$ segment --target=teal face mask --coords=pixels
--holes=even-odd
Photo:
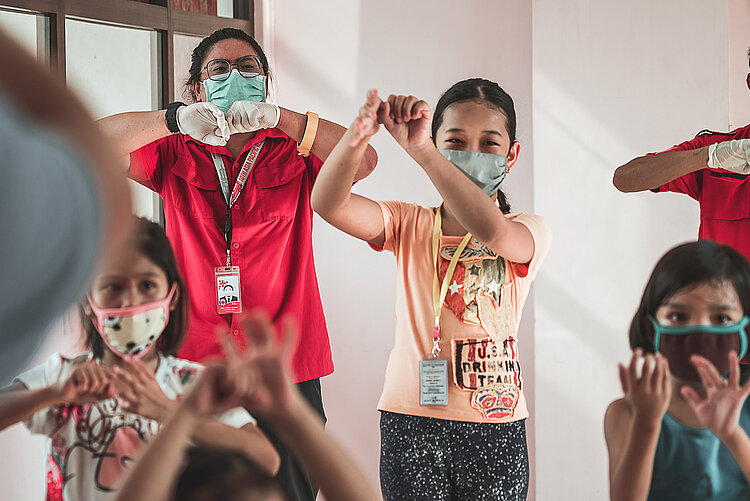
[[[738,359],[742,359],[747,352],[748,344],[746,328],[750,321],[746,315],[738,323],[724,326],[695,325],[683,326],[666,326],[659,324],[653,316],[648,316],[654,328],[654,353],[661,353],[668,361],[670,372],[678,378],[687,382],[701,383],[700,375],[690,361],[691,354],[697,354],[709,360],[717,369],[720,374],[724,375],[728,373],[730,368],[728,357],[729,350],[734,350],[738,355]]]
[[[266,76],[260,75],[248,78],[242,76],[237,69],[233,69],[227,79],[218,81],[209,79],[204,80],[203,84],[208,102],[215,103],[225,114],[235,101],[245,100],[259,102],[265,102],[266,96]]]
[[[453,164],[488,195],[491,195],[497,192],[507,173],[507,157],[500,155],[485,153],[455,150],[445,149],[440,149],[440,153]]]

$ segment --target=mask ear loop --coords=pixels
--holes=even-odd
[[[654,330],[654,353],[659,353],[660,338],[661,332],[660,327],[652,315],[649,315],[648,318],[652,325]]]
[[[738,360],[742,360],[747,353],[748,343],[746,327],[750,322],[750,318],[745,315],[740,323],[740,333],[741,349],[741,353],[738,357]]]

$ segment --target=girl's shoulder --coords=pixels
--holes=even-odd
[[[384,209],[396,215],[400,215],[402,217],[409,215],[434,215],[436,207],[428,207],[422,206],[416,203],[397,200],[377,200],[376,203],[381,206],[381,209]]]
[[[64,379],[79,366],[94,361],[93,353],[89,352],[82,352],[71,356],[67,356],[57,353],[50,357],[47,362],[49,370],[59,366],[60,380]]]
[[[51,385],[66,379],[73,371],[77,366],[85,363],[93,359],[92,353],[88,352],[81,353],[70,357],[57,352],[52,354],[41,364],[33,367],[15,377],[12,382],[19,382],[23,384],[29,389],[35,389]]]
[[[203,369],[204,365],[196,362],[174,357],[170,355],[161,355],[161,361],[158,372],[164,376],[163,378],[157,378],[157,380],[172,378],[176,380],[183,387],[188,385],[194,381]]]
[[[532,233],[542,233],[551,236],[551,229],[543,216],[531,213],[510,213],[505,216],[512,221],[521,223],[528,227]]]
[[[619,398],[610,403],[606,410],[604,420],[605,434],[608,434],[608,430],[615,430],[624,429],[621,427],[632,419],[632,409],[629,401],[624,398]]]
[[[630,423],[632,419],[632,411],[630,403],[623,397],[612,402],[608,407],[605,413],[604,422],[604,428],[605,440],[610,456],[610,460],[618,455],[625,445],[627,436],[630,429]]]

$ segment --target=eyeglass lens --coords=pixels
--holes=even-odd
[[[213,59],[207,65],[207,71],[209,78],[220,80],[226,79],[229,75],[233,65],[228,60],[220,59]],[[255,56],[245,56],[237,61],[236,65],[238,70],[242,76],[247,78],[256,76],[261,73],[261,68],[260,61]]]

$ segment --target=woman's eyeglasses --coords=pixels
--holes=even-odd
[[[225,59],[211,59],[203,69],[206,70],[209,79],[217,81],[226,80],[230,75],[232,67],[236,66],[240,75],[246,78],[256,77],[262,73],[262,65],[260,60],[257,56],[249,55],[241,58],[234,64]]]

